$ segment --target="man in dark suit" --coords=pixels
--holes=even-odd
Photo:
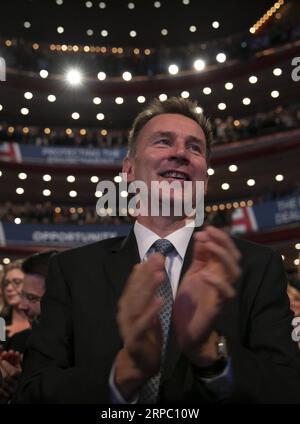
[[[231,238],[224,232],[213,227],[202,228],[196,232],[183,215],[147,214],[139,215],[128,237],[107,240],[59,254],[52,261],[47,281],[40,322],[34,331],[30,347],[25,359],[23,380],[18,395],[18,402],[65,403],[115,403],[138,402],[142,403],[219,402],[300,402],[299,353],[291,338],[291,316],[286,290],[284,273],[280,256],[267,248]],[[192,183],[192,200],[196,195],[196,181],[203,181],[206,190],[211,131],[208,121],[195,111],[195,103],[179,98],[173,98],[163,102],[155,101],[136,118],[130,135],[128,156],[124,159],[123,171],[127,173],[129,181],[143,181],[150,189],[152,181],[179,182],[183,187],[186,180]],[[178,202],[177,193],[173,192],[169,196],[172,204]],[[159,193],[160,206],[164,199]]]

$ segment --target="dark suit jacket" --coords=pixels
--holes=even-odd
[[[30,347],[25,357],[23,378],[17,398],[18,403],[109,403],[109,374],[117,353],[123,344],[119,334],[116,319],[117,303],[133,265],[140,260],[133,230],[127,238],[110,239],[61,253],[52,259],[46,285],[46,293],[42,301],[42,311],[39,323],[33,331]],[[215,327],[227,337],[232,361],[234,389],[229,402],[300,402],[299,350],[291,338],[291,328],[292,315],[289,309],[284,272],[280,256],[268,248],[236,239],[235,243],[242,253],[242,276],[237,286],[237,295],[227,306]],[[215,398],[196,377],[188,360],[179,350],[173,330],[171,330],[165,368],[162,378],[161,403],[199,402],[216,402]],[[191,260],[193,239],[191,240],[184,260],[182,275],[186,270]]]

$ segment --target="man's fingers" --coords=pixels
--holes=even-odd
[[[241,254],[228,234],[224,232],[224,231],[212,226],[207,226],[204,231],[200,231],[195,233],[194,237],[196,241],[206,242],[210,240],[213,241],[222,246],[234,257],[237,262],[241,259]]]
[[[151,329],[158,330],[159,320],[159,313],[162,307],[164,302],[162,298],[155,298],[150,304],[141,316],[136,321],[132,329],[131,330],[131,334],[133,338],[138,339]]]
[[[14,366],[5,360],[1,360],[1,367],[7,377],[8,376],[13,377],[15,375],[19,372],[19,369]]]
[[[236,281],[240,276],[241,272],[240,268],[235,260],[233,260],[228,254],[228,250],[227,252],[224,248],[217,244],[211,241],[210,241],[206,243],[206,248],[221,264],[224,268],[224,272],[225,271],[227,275],[225,277],[229,278],[232,282],[236,282]]]
[[[201,279],[203,282],[212,286],[217,290],[221,301],[229,300],[235,296],[235,290],[226,280],[218,278],[212,273],[208,271],[202,271],[201,274]]]
[[[133,321],[139,316],[143,314],[145,309],[154,297],[157,289],[163,283],[166,278],[165,271],[157,270],[151,274],[151,279],[143,279],[141,274],[138,288],[133,286],[129,289],[124,294],[121,298],[119,304],[119,308],[120,320],[126,320]]]

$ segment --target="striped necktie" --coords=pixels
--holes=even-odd
[[[162,329],[163,339],[161,357],[161,363],[160,370],[157,374],[147,381],[140,392],[139,403],[145,403],[152,404],[157,402],[161,376],[165,358],[170,323],[172,312],[173,300],[172,287],[166,271],[166,279],[160,286],[157,291],[157,296],[164,298],[164,304],[160,313],[160,320]],[[166,257],[175,249],[172,243],[165,239],[158,239],[152,246],[150,251],[158,252]]]

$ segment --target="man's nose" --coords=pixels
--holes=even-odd
[[[187,162],[189,161],[187,153],[187,151],[184,145],[180,143],[176,143],[173,147],[171,153],[171,158],[175,160],[183,162]]]

